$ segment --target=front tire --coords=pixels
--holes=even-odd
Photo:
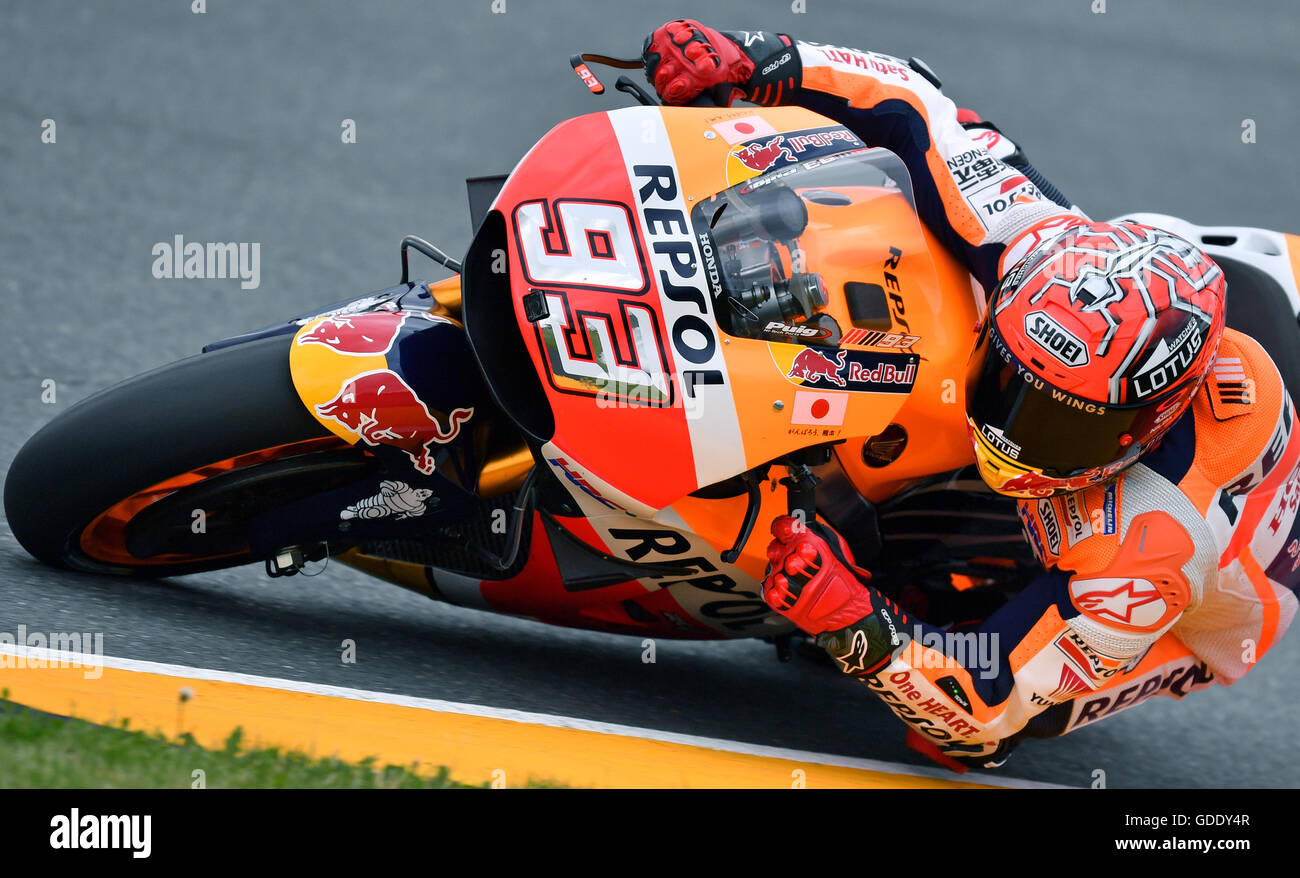
[[[298,454],[342,448],[360,456],[311,417],[294,390],[289,367],[289,349],[293,336],[288,334],[254,341],[185,359],[129,380],[89,397],[55,418],[25,444],[10,466],[4,493],[5,512],[14,535],[29,553],[47,564],[97,572],[165,576],[233,566],[257,560],[227,532],[220,553],[166,553],[151,557],[135,557],[127,547],[128,520],[104,531],[104,514],[129,515],[134,503],[148,503],[202,479]]]

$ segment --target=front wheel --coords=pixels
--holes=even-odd
[[[9,468],[4,495],[5,512],[14,535],[27,551],[45,563],[80,570],[149,576],[168,576],[228,567],[257,560],[249,550],[250,522],[266,510],[352,482],[373,472],[374,459],[332,435],[310,415],[294,391],[289,368],[290,334],[245,343],[183,360],[126,381],[82,401],[54,419],[24,445]]]

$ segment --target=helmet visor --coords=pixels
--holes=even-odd
[[[1159,433],[1182,406],[1178,404],[1188,391],[1183,389],[1173,397],[1136,406],[1119,406],[1080,398],[1051,386],[1012,354],[989,317],[972,358],[967,387],[967,412],[984,445],[1016,467],[1037,470],[1048,478],[1066,479],[1094,471],[1117,472],[1138,456],[1147,442]]]

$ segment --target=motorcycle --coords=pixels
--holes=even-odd
[[[786,512],[835,526],[879,584],[926,588],[934,622],[948,599],[995,606],[1022,585],[1033,566],[1012,502],[991,494],[965,468],[973,462],[964,415],[965,368],[985,309],[983,290],[921,223],[904,163],[825,118],[800,107],[663,106],[625,75],[617,85],[640,105],[570,118],[547,133],[508,175],[467,181],[476,234],[462,261],[415,236],[402,240],[399,284],[204,347],[202,353],[103,390],[55,418],[27,442],[11,464],[3,498],[11,529],[31,556],[73,570],[160,578],[260,562],[274,578],[330,558],[440,601],[572,627],[669,639],[765,637],[788,659],[793,628],[760,597],[767,539],[755,526]],[[1137,213],[1127,218],[1168,228],[1200,245],[1223,266],[1231,292],[1228,322],[1260,340],[1297,388],[1300,238],[1257,228],[1202,228],[1173,217]],[[453,276],[433,282],[410,279],[411,250],[444,266]],[[593,93],[605,90],[588,64],[638,65],[589,54],[572,60]],[[70,461],[92,462],[72,478]]]

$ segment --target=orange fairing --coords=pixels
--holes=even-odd
[[[900,160],[885,150],[867,150],[848,130],[802,108],[718,110],[665,108],[633,108],[568,120],[539,142],[512,175],[493,206],[507,221],[513,303],[521,336],[554,416],[555,430],[544,454],[564,461],[611,508],[651,511],[802,447],[843,441],[848,459],[860,455],[861,441],[900,420],[912,426],[912,444],[894,464],[876,470],[852,467],[861,489],[937,470],[930,446],[944,469],[970,459],[961,412],[961,384],[978,314],[969,276],[944,255],[936,256],[911,203],[910,181]],[[782,188],[806,206],[806,225],[797,231],[725,241],[715,206],[734,205],[726,220],[745,215],[747,199]],[[775,282],[806,293],[811,305],[787,309],[783,292],[762,293],[765,258]],[[851,314],[847,291],[850,285],[874,295],[872,307]]]

